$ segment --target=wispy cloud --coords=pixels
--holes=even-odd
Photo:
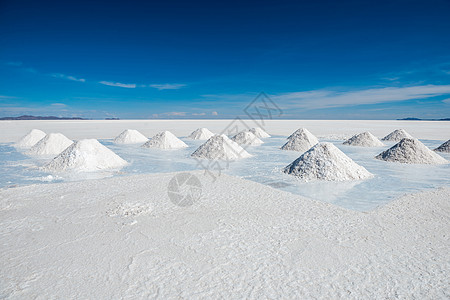
[[[174,90],[182,88],[186,86],[186,84],[150,84],[149,86],[153,88],[155,88],[159,90]]]
[[[450,104],[450,98],[448,98],[443,100],[442,101],[442,102]]]
[[[55,73],[50,75],[55,78],[59,78],[73,81],[82,82],[86,82],[86,80],[82,78],[77,78],[73,76],[63,74],[59,73]]]
[[[23,65],[23,63],[19,61],[11,61],[4,63],[8,66],[19,67]]]
[[[102,81],[99,82],[99,83],[104,85],[117,87],[128,88],[136,88],[137,85],[135,84],[128,84],[116,82]]]

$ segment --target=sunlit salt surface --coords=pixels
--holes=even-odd
[[[366,147],[344,146],[341,140],[320,140],[333,143],[353,160],[375,175],[374,178],[363,181],[345,182],[301,182],[294,177],[281,172],[282,168],[297,158],[301,153],[290,151],[283,151],[279,149],[286,141],[286,137],[276,136],[264,139],[265,143],[259,146],[247,146],[246,149],[253,157],[212,166],[212,174],[219,176],[218,168],[224,168],[221,172],[261,183],[272,187],[318,200],[332,203],[352,210],[369,211],[402,195],[426,189],[450,185],[450,164],[444,165],[411,165],[386,162],[374,159],[374,156],[396,143],[387,142],[385,147]],[[90,179],[140,174],[197,170],[203,168],[196,160],[190,157],[191,153],[204,142],[181,138],[190,147],[176,150],[165,150],[141,148],[140,145],[117,145],[108,140],[100,141],[131,164],[119,171],[108,171],[85,173],[63,173],[53,174],[40,171],[38,167],[51,160],[51,157],[37,159],[28,157],[19,152],[9,144],[0,144],[0,187],[5,188],[23,185]],[[420,140],[432,150],[444,142],[436,140]],[[438,153],[446,159],[450,159],[450,155],[445,153]],[[206,166],[208,161],[200,161]]]

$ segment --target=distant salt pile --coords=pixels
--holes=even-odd
[[[69,139],[61,133],[49,133],[32,147],[27,154],[34,155],[55,155],[59,154],[63,151],[73,143],[73,141]]]
[[[195,151],[191,156],[194,157],[203,158],[213,160],[235,160],[237,159],[251,157],[251,155],[246,151],[238,144],[230,139],[225,135],[216,135],[210,138]]]
[[[214,136],[214,134],[206,128],[198,128],[198,129],[191,133],[188,138],[196,140],[206,140]]]
[[[355,135],[343,143],[345,145],[357,146],[368,147],[381,147],[385,145],[376,137],[369,132],[364,132]]]
[[[74,143],[56,157],[49,163],[43,167],[44,170],[51,171],[95,171],[107,169],[117,169],[124,166],[128,163],[112,151],[100,143],[95,139],[84,139]]]
[[[378,159],[391,162],[396,162],[410,164],[444,164],[448,163],[448,161],[431,150],[418,140],[413,138],[404,138],[398,143],[393,146],[387,150],[381,153],[374,158]]]
[[[145,143],[142,147],[149,148],[170,149],[176,149],[188,147],[185,143],[176,137],[175,135],[168,131],[164,131],[159,133],[152,137],[149,141]]]
[[[413,137],[403,129],[397,129],[389,134],[383,138],[381,139],[384,141],[395,141],[397,142],[403,139],[404,138],[412,139]]]
[[[374,176],[363,167],[357,164],[331,143],[318,143],[285,168],[284,173],[296,176],[306,181],[317,180],[335,181],[360,180]]]
[[[264,143],[264,142],[251,132],[249,131],[245,131],[237,134],[232,138],[232,140],[240,145],[260,145]]]
[[[33,146],[39,141],[46,136],[46,133],[40,130],[36,129],[33,129],[24,136],[14,145],[16,148],[27,149],[31,148]]]
[[[252,132],[256,137],[261,138],[269,138],[270,136],[269,134],[262,129],[258,127],[254,128],[253,128],[248,131]]]
[[[320,142],[318,140],[311,132],[304,128],[300,128],[288,137],[288,142],[281,147],[282,150],[288,150],[295,151],[304,152],[308,150],[313,146]]]
[[[434,151],[443,152],[445,152],[450,153],[450,140],[447,141],[438,147],[439,148],[434,149]]]
[[[136,130],[128,129],[124,131],[113,140],[114,143],[119,144],[133,144],[144,143],[148,141],[148,138],[138,131]]]

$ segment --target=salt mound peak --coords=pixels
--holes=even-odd
[[[335,181],[360,180],[372,177],[373,175],[364,168],[356,163],[335,146],[331,143],[324,142],[317,144],[298,158],[293,162],[284,168],[284,173],[296,176],[306,181],[317,180]]]
[[[343,143],[345,145],[357,146],[368,147],[380,147],[385,146],[380,140],[369,132],[364,132],[355,135]]]
[[[410,164],[444,164],[448,163],[448,161],[431,150],[418,140],[414,138],[405,138],[387,150],[379,154],[374,158],[386,161],[403,163]]]
[[[78,171],[94,171],[108,169],[116,169],[124,166],[128,163],[112,151],[100,143],[95,139],[83,139],[74,143],[57,156],[53,160],[43,167],[44,170],[51,171],[67,171],[71,170]]]
[[[193,157],[203,158],[213,160],[235,160],[237,159],[251,157],[251,155],[238,144],[230,139],[226,135],[223,134],[219,135],[215,135],[209,139],[190,155]]]
[[[255,127],[257,128],[251,128],[249,131],[253,133],[256,137],[261,138],[267,138],[272,137],[269,134],[259,127]]]
[[[17,148],[26,149],[30,148],[36,144],[39,141],[46,136],[46,133],[38,129],[33,129],[30,131],[17,142],[14,146]]]
[[[313,146],[320,142],[318,140],[311,132],[304,128],[300,128],[288,137],[288,142],[281,147],[282,150],[288,150],[295,151],[304,152],[308,150]]]
[[[445,152],[450,153],[450,140],[449,140],[445,142],[437,148],[433,150],[436,151],[441,152]]]
[[[128,129],[124,131],[113,140],[114,143],[119,144],[131,144],[144,143],[148,141],[148,138],[143,135],[143,134],[136,130],[130,129]]]
[[[404,138],[413,139],[413,137],[403,129],[397,129],[395,130],[383,138],[381,139],[384,141],[395,141],[397,142],[403,139]]]
[[[240,145],[260,145],[264,143],[264,142],[251,132],[249,131],[245,131],[237,134],[230,140],[232,140]]]
[[[141,147],[149,148],[170,149],[176,149],[188,147],[184,142],[177,138],[174,134],[169,131],[164,131],[159,133],[154,136]]]
[[[214,134],[206,128],[199,128],[190,134],[188,138],[196,140],[206,140],[214,136]]]
[[[61,133],[49,133],[32,147],[28,152],[28,154],[33,155],[55,155],[59,154],[73,143],[73,141],[69,139]]]

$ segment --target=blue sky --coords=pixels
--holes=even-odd
[[[261,90],[268,94],[284,112],[281,118],[294,119],[392,119],[406,117],[437,118],[450,117],[450,0],[410,1],[261,1],[257,2],[231,1],[220,3],[213,1],[149,1],[145,3],[130,1],[38,1],[2,0],[0,6],[0,116],[35,115],[79,116],[89,118],[231,118],[244,115],[243,110]]]

